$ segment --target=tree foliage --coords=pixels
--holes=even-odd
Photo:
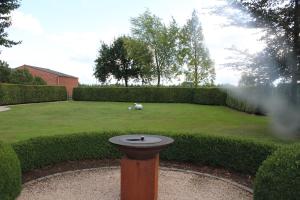
[[[268,57],[275,61],[273,68],[278,74],[278,76],[284,78],[292,83],[291,92],[293,101],[295,102],[297,98],[297,83],[300,79],[300,4],[300,0],[238,0],[233,3],[239,6],[251,14],[252,18],[249,22],[257,28],[262,28],[265,33],[262,38],[266,43],[266,47],[265,51]]]
[[[10,75],[10,83],[19,84],[31,84],[33,81],[33,77],[27,69],[18,69],[16,70],[12,70],[11,74]]]
[[[132,28],[131,30],[134,37],[135,38],[144,42],[147,44],[153,53],[153,55],[155,66],[155,76],[157,80],[157,86],[160,86],[162,78],[170,79],[180,73],[180,66],[178,60],[178,47],[179,39],[178,35],[179,31],[179,28],[174,18],[168,26],[163,23],[160,18],[153,14],[148,10],[142,14],[135,18],[131,19]]]
[[[136,79],[141,79],[142,85],[146,84],[150,84],[154,77],[154,69],[155,71],[153,60],[152,53],[146,43],[140,40],[138,40],[133,38],[127,37],[128,38],[124,38],[125,47],[126,49],[128,58],[130,59],[132,63],[131,64],[137,67],[137,72],[138,78]]]
[[[142,41],[133,40],[132,38],[124,37],[119,37],[110,45],[103,43],[99,51],[99,56],[95,61],[96,65],[94,74],[97,79],[103,83],[104,83],[112,77],[114,77],[117,81],[124,80],[126,88],[128,85],[128,81],[131,79],[137,79],[141,78],[143,83],[150,81],[152,77],[152,59],[151,54],[148,49]]]
[[[0,83],[11,83],[15,84],[34,85],[47,85],[47,83],[40,77],[33,77],[27,69],[13,69],[9,68],[9,64],[3,61],[0,61]]]
[[[11,71],[7,62],[3,61],[0,60],[0,83],[5,83],[9,82],[9,79]]]
[[[213,84],[215,77],[215,70],[213,65],[213,61],[210,59],[209,52],[204,43],[204,37],[202,31],[202,27],[196,11],[194,9],[191,19],[189,19],[182,29],[180,37],[181,39],[181,48],[180,46],[181,54],[181,58],[183,63],[187,64],[188,68],[186,72],[186,76],[188,81],[193,81],[194,87],[198,87],[199,84],[203,84],[205,85],[209,84]]]
[[[47,85],[47,83],[40,77],[33,77],[30,72],[26,69],[12,69],[10,74],[9,77],[9,81],[8,83],[18,84],[31,85]]]
[[[273,85],[273,82],[278,79],[283,77],[280,76],[279,69],[276,67],[277,63],[277,58],[269,52],[267,48],[262,50],[261,52],[255,53],[251,53],[247,50],[240,50],[235,47],[228,48],[234,55],[228,58],[229,61],[225,65],[228,67],[239,70],[243,72],[243,76],[242,76],[240,81],[242,82],[249,78],[253,81],[252,85],[262,86],[263,85]],[[235,61],[230,61],[233,59]]]
[[[20,43],[21,42],[16,42],[8,39],[8,34],[5,29],[7,29],[11,24],[11,16],[10,18],[11,11],[12,11],[18,8],[20,4],[19,5],[19,0],[1,0],[0,3],[0,46],[9,47]]]

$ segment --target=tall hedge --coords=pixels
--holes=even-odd
[[[227,89],[227,94],[226,105],[231,108],[244,112],[254,114],[266,115],[267,111],[264,108],[269,101],[273,99],[278,97],[288,99],[291,97],[291,89],[290,84],[281,84],[276,87],[265,86],[251,87],[244,87],[242,88],[238,87],[234,87]],[[297,93],[298,91],[298,104],[300,104],[300,84],[298,84]]]
[[[20,163],[18,158],[16,154],[10,145],[4,144],[0,141],[0,199],[3,200],[14,200],[19,194],[21,190],[21,172]]]
[[[223,90],[219,88],[216,88],[212,87],[210,88],[200,88],[194,89],[193,100],[193,101],[189,103],[193,103],[205,105],[226,105],[226,103],[227,93]]]
[[[261,115],[265,113],[261,107],[257,104],[253,103],[250,102],[245,99],[240,98],[234,95],[230,92],[228,92],[226,100],[226,105],[231,108],[240,111],[245,112],[251,114],[257,114]]]
[[[159,88],[151,87],[121,88],[105,87],[101,88],[97,87],[80,87],[78,88],[74,88],[73,95],[73,99],[79,101],[105,101],[128,102],[137,102],[178,103],[193,103],[213,105],[225,105],[226,97],[226,93],[218,88],[200,88],[196,89],[190,88]]]
[[[60,101],[67,100],[67,95],[66,88],[63,86],[43,86],[29,85],[7,84],[0,84],[0,105],[9,105],[13,104],[30,103],[43,102],[56,101]]]

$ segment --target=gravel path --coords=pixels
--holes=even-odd
[[[7,106],[0,106],[0,112],[3,112],[6,111],[11,109]]]
[[[120,168],[98,168],[96,169],[84,170],[68,172],[49,176],[44,178],[29,182],[23,185],[23,189],[21,194],[17,200],[71,200],[119,200],[120,184]],[[163,168],[160,170],[159,185],[159,200],[249,200],[253,198],[250,192],[236,185],[226,181],[208,176],[197,174],[187,171],[186,172]]]

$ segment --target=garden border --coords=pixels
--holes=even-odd
[[[212,136],[201,134],[197,135],[185,134],[172,134],[152,132],[137,133],[139,134],[159,134],[168,136],[175,139],[175,143],[161,153],[161,159],[166,160],[183,162],[198,163],[215,166],[220,166],[226,169],[234,170],[246,174],[254,175],[258,171],[258,168],[264,167],[265,160],[269,159],[278,150],[289,148],[273,143],[264,143],[247,139],[233,138],[235,137]],[[135,132],[99,132],[97,133],[83,133],[68,135],[38,137],[27,140],[14,143],[12,145],[21,163],[21,168],[23,172],[64,161],[72,160],[95,159],[116,159],[121,157],[121,153],[112,145],[107,140],[113,136],[127,134],[138,134]],[[256,190],[259,185],[255,185]]]

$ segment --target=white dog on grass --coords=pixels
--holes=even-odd
[[[134,106],[132,106],[128,107],[129,110],[133,110],[131,109],[138,110],[143,110],[143,105],[142,104],[134,103]]]

